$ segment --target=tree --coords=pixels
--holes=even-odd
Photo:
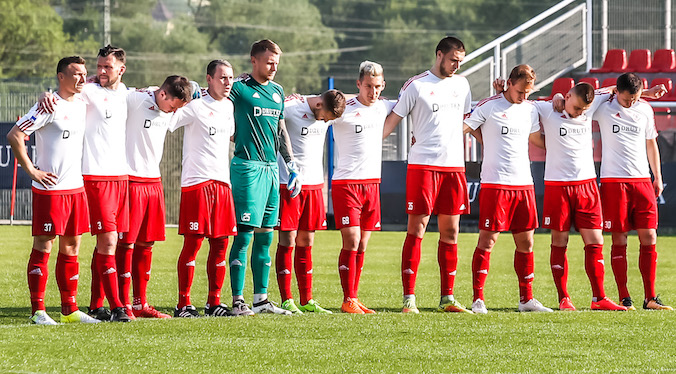
[[[210,48],[223,52],[234,66],[237,73],[250,70],[249,57],[250,46],[255,41],[266,38],[275,41],[284,50],[276,80],[283,85],[287,93],[296,92],[309,93],[322,91],[323,79],[330,63],[334,61],[338,54],[334,33],[331,29],[323,25],[318,9],[306,0],[264,0],[257,2],[245,2],[234,0],[213,0],[195,8],[195,18],[200,30],[209,35]]]
[[[73,44],[69,42],[69,38],[62,30],[62,20],[50,6],[47,0],[0,0],[0,53],[0,78],[42,76],[55,76],[56,62],[65,55],[73,53]]]

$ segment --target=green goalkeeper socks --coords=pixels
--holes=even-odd
[[[269,253],[269,249],[273,240],[273,231],[266,232],[254,233],[253,250],[252,248],[251,265],[253,274],[254,294],[266,294],[269,282],[269,275],[271,264],[271,258]]]

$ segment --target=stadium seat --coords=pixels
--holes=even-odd
[[[564,95],[573,87],[575,83],[573,79],[565,77],[566,78],[556,78],[552,85],[552,90],[550,95],[546,97],[539,97],[538,100],[551,100],[555,94],[560,93]]]
[[[632,72],[641,73],[648,72],[651,67],[651,54],[650,50],[646,49],[635,49],[637,50],[632,50],[626,68],[622,71],[627,72]]]
[[[589,83],[595,89],[596,89],[600,88],[600,84],[598,79],[595,77],[584,77],[586,78],[581,78],[578,83]]]
[[[673,49],[660,49],[655,51],[655,52],[650,72],[672,72],[676,71],[676,54]]]
[[[601,85],[602,89],[604,87],[608,87],[616,85],[617,78],[608,78],[604,79]]]
[[[643,87],[644,89],[648,89],[649,88],[648,81],[646,78],[641,78],[641,79],[643,83]]]
[[[597,69],[590,69],[590,73],[600,73],[619,72],[623,72],[627,65],[627,60],[626,51],[623,49],[613,49],[607,51],[602,67]]]

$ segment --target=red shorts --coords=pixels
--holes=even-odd
[[[545,182],[544,200],[543,207],[543,222],[542,227],[559,231],[569,231],[572,222],[576,229],[601,229],[603,221],[599,193],[596,180],[591,180],[576,182]]]
[[[604,231],[609,232],[625,232],[635,229],[656,229],[658,225],[658,213],[656,197],[652,184],[649,179],[640,179],[640,180],[628,182],[625,180],[621,181],[611,181],[602,180],[601,187],[601,192],[603,215],[604,219],[603,224]]]
[[[125,232],[129,230],[129,208],[128,181],[125,176],[125,179],[113,180],[85,180],[84,184],[89,206],[89,214],[91,225],[91,234],[95,235],[108,232]]]
[[[181,188],[181,195],[178,234],[198,234],[213,238],[236,235],[237,228],[231,188],[227,183],[211,180],[195,185]]]
[[[33,211],[32,222],[32,236],[44,235],[51,236],[57,235],[64,236],[76,236],[89,231],[89,222],[88,215],[87,198],[83,188],[61,191],[45,191],[32,188],[32,207]]]
[[[516,233],[532,230],[538,227],[537,211],[534,190],[533,186],[519,186],[514,188],[510,187],[491,185],[482,185],[479,195],[480,212],[479,217],[479,228],[485,230],[498,232],[509,231]]]
[[[407,214],[412,214],[416,215],[421,214],[428,215],[432,214],[457,215],[470,213],[470,206],[466,179],[464,171],[448,171],[434,170],[433,167],[416,165],[409,165],[407,169],[406,186],[406,208]]]
[[[165,204],[162,184],[160,180],[147,182],[142,182],[130,180],[129,185],[130,214],[129,231],[120,235],[120,242],[130,244],[137,242],[144,242],[165,241]]]
[[[376,231],[381,229],[380,217],[381,218],[379,182],[364,181],[361,183],[343,183],[343,181],[336,182],[334,181],[332,185],[332,196],[335,220],[337,229],[356,226],[366,231]]]
[[[280,220],[277,229],[284,231],[291,231],[302,230],[306,231],[325,230],[327,226],[322,185],[312,186],[304,186],[298,196],[294,198],[290,198],[290,191],[287,190],[286,185],[280,185]]]

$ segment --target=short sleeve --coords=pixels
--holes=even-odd
[[[467,94],[465,98],[465,104],[463,113],[466,114],[470,113],[471,111],[471,100],[472,102],[471,90],[469,86],[469,82],[465,81],[467,82]]]
[[[531,107],[531,128],[530,133],[540,132],[540,123],[539,118],[538,111],[534,103]]]
[[[651,107],[647,104],[646,104],[643,111],[646,117],[648,122],[646,125],[646,139],[654,139],[658,137],[658,133],[656,128],[655,123],[654,113]]]
[[[43,127],[49,123],[53,120],[53,114],[48,113],[39,108],[39,104],[37,102],[30,110],[29,112],[16,122],[16,126],[24,133],[27,135],[30,135],[37,130]]]
[[[611,95],[610,93],[595,91],[594,99],[590,105],[590,106],[586,111],[586,115],[589,116],[593,116],[593,115],[600,106],[602,103],[606,102],[610,99]]]
[[[411,83],[402,87],[398,100],[392,110],[396,114],[402,118],[407,116],[411,111],[415,105],[418,97],[417,86],[416,84]]]
[[[469,117],[464,120],[464,123],[474,130],[478,129],[486,120],[485,112],[486,110],[486,105],[478,105],[471,113]]]

